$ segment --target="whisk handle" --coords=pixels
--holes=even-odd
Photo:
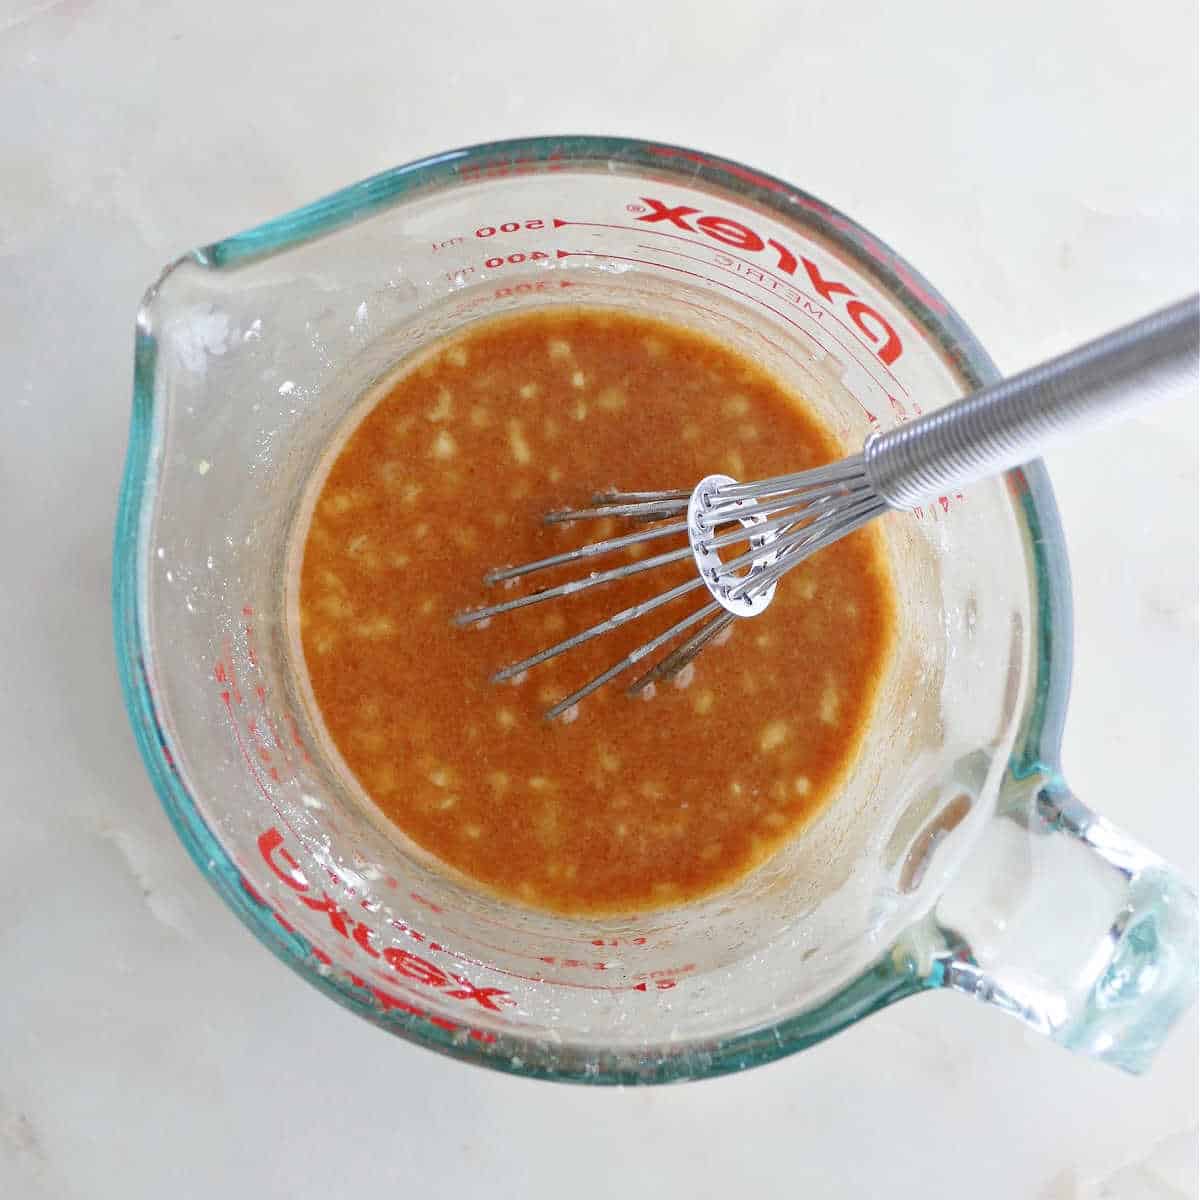
[[[1177,395],[1195,383],[1200,336],[1200,296],[1193,296],[888,432],[870,437],[863,452],[866,470],[877,493],[894,508],[908,509],[929,501],[953,489],[1029,461],[1067,435],[1083,431],[1140,405]]]

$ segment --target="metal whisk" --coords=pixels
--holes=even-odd
[[[547,710],[548,720],[571,713],[580,700],[690,631],[690,636],[629,685],[631,695],[680,671],[736,618],[754,616],[768,607],[780,578],[810,556],[891,509],[911,509],[972,482],[1025,463],[1056,442],[1105,419],[1194,386],[1200,334],[1200,297],[1195,296],[883,434],[871,434],[861,452],[835,464],[745,484],[725,475],[709,475],[690,490],[608,493],[594,497],[592,506],[546,514],[549,523],[616,517],[647,523],[648,527],[526,564],[494,570],[485,577],[487,585],[517,579],[542,570],[587,561],[660,539],[687,539],[684,544],[649,557],[458,615],[455,622],[466,625],[692,558],[697,575],[495,673],[494,681],[504,681],[702,588],[709,594],[706,602]]]

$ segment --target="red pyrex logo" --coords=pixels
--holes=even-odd
[[[277,828],[271,826],[258,837],[258,846],[263,859],[277,878],[297,895],[298,901],[314,912],[325,914],[333,930],[375,960],[383,960],[399,977],[438,990],[451,999],[475,1002],[487,1010],[499,1012],[501,1004],[512,1004],[507,992],[493,987],[477,987],[461,975],[447,972],[428,960],[398,946],[391,946],[379,951],[371,942],[372,930],[355,918],[325,892],[315,895],[295,859],[283,844],[283,836]],[[377,989],[371,989],[380,1003],[387,1007],[405,1007]],[[312,952],[323,963],[330,965],[333,961],[315,945]],[[434,943],[430,943],[431,949],[441,949]]]
[[[813,261],[802,255],[798,256],[784,244],[772,238],[764,238],[748,226],[729,218],[717,215],[699,215],[702,210],[686,205],[669,206],[660,200],[644,196],[640,199],[651,210],[635,219],[647,223],[668,222],[675,227],[688,233],[701,232],[717,242],[751,253],[771,252],[779,270],[791,277],[802,267],[814,291],[830,304],[837,296],[843,304],[846,315],[867,340],[883,363],[890,366],[902,355],[903,347],[898,333],[878,311],[858,298],[854,290],[845,284],[824,276]]]

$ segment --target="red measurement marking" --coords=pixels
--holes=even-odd
[[[915,400],[911,401],[913,410],[912,414],[910,414],[904,404],[897,398],[889,394],[888,399],[898,421],[902,423],[908,420],[913,415],[920,416],[923,411],[919,403]]]
[[[445,971],[423,958],[393,947],[398,953],[379,952],[373,944],[373,930],[356,919],[328,894],[310,895],[308,882],[296,861],[283,844],[283,837],[274,826],[259,837],[260,850],[276,877],[297,894],[296,899],[311,911],[325,913],[332,930],[345,940],[337,948],[340,956],[352,961],[356,950],[376,960],[382,957],[399,974],[410,977],[417,972],[425,986],[433,986],[449,998],[465,1002],[472,1001],[489,1010],[500,1011],[500,1006],[515,1003],[504,989],[476,986],[467,976]],[[302,840],[272,798],[254,765],[233,712],[233,697],[227,688],[221,694],[237,746],[258,789],[269,802],[281,824]],[[377,1000],[384,995],[383,1007],[404,1007],[443,1027],[459,1027],[375,989],[371,989]],[[269,908],[280,927],[295,934],[296,928],[262,898],[246,881],[246,890],[256,901]],[[473,965],[486,966],[482,961],[449,949],[436,942],[428,942],[430,950]],[[609,964],[564,958],[562,966],[606,971]],[[557,980],[557,985],[604,991],[625,990],[620,987]],[[214,665],[214,680],[227,684],[233,671],[220,659]],[[420,943],[425,935],[393,919],[392,926]],[[539,982],[542,978],[491,966],[497,974]],[[439,905],[412,891],[411,898],[436,913],[446,911]],[[308,947],[316,960],[332,966],[330,955],[311,943]],[[287,713],[296,745],[304,749],[293,717]],[[348,977],[354,986],[367,987],[362,978],[351,973]],[[335,886],[342,884],[338,874],[326,867],[327,874]],[[470,1029],[471,1036],[490,1041],[493,1035]],[[252,733],[258,734],[257,720],[250,716],[246,725]],[[591,944],[604,939],[567,938],[563,940]],[[646,944],[646,937],[636,937],[630,944]],[[255,689],[261,704],[264,699],[264,688]],[[515,929],[500,921],[491,921],[500,928]],[[387,886],[397,887],[396,879],[388,877]],[[271,776],[278,782],[278,772],[272,769]],[[488,947],[502,952],[508,947]],[[397,961],[405,968],[397,970]]]
[[[283,819],[282,813],[271,794],[264,784],[242,737],[238,721],[234,715],[229,691],[223,691],[221,695],[238,748],[248,768],[256,786],[266,799],[277,816]]]
[[[825,314],[831,316],[834,322],[844,328],[844,323],[829,309],[816,304],[803,290],[788,282],[780,279],[767,270],[748,264],[737,256],[722,251],[716,252],[716,261],[712,261],[665,248],[640,245],[640,248],[656,253],[667,253],[706,266],[715,266],[724,271],[736,266],[747,266],[747,271],[731,270],[732,274],[773,294],[778,294],[777,284],[781,283],[796,295],[789,300],[801,308],[816,321],[820,321]],[[876,385],[891,399],[887,387],[855,353],[854,348],[839,337],[834,329],[822,323],[822,328],[826,329],[837,345],[848,352]],[[885,365],[884,370],[899,390],[908,392]],[[728,260],[722,263],[721,259]]]
[[[364,924],[360,922],[355,925],[353,933],[354,940],[364,952],[373,958],[379,958],[379,952],[374,949],[370,941],[370,928]]]
[[[397,918],[391,918],[388,923],[394,928],[419,943],[424,943],[426,939],[424,935],[405,922]]]
[[[521,221],[505,221],[496,226],[486,225],[476,229],[474,234],[475,238],[485,238],[493,236],[498,232],[503,233],[513,233],[523,230],[529,230],[534,231],[544,229],[546,220],[538,218]]]
[[[510,945],[502,945],[489,942],[472,933],[446,925],[446,932],[460,939],[464,944],[534,961],[553,962],[557,960],[529,951],[514,950]],[[473,965],[489,967],[485,961],[462,952],[449,949],[431,941],[429,949],[438,949],[456,959]],[[424,942],[424,935],[413,929],[405,922],[394,918],[389,921],[392,927],[412,938],[419,943]],[[532,976],[518,971],[502,973],[525,979],[540,979],[540,976]],[[592,966],[579,960],[568,960],[564,965]],[[597,963],[594,969],[601,970],[608,969],[608,963]],[[491,970],[501,970],[492,965]]]
[[[505,256],[498,256],[486,259],[483,266],[488,269],[497,269],[507,265],[519,265],[528,261],[532,262],[548,260],[549,256],[545,251],[535,250],[527,254],[523,252],[515,252]]]
[[[531,974],[523,971],[507,969],[426,939],[425,935],[398,919],[393,918],[388,922],[393,928],[428,948],[470,965],[483,967],[497,974],[534,983],[546,983],[545,975]],[[462,939],[465,943],[502,953],[552,963],[558,960],[530,952],[513,951],[510,946],[493,944],[459,929],[447,927],[446,932]],[[556,979],[553,986],[610,993],[632,990],[647,991],[646,986],[634,987],[627,984],[604,984]],[[561,965],[568,966],[575,965],[596,970],[608,970],[612,967],[606,963],[589,963],[582,960],[563,960]],[[637,945],[646,944],[647,938],[639,937],[631,940]],[[675,969],[674,973],[682,973],[694,969],[690,966]]]
[[[377,960],[381,955],[372,944],[373,933],[370,927],[358,921],[327,893],[312,894],[309,883],[297,861],[284,846],[283,835],[272,826],[261,834],[258,841],[261,856],[276,877],[295,894],[295,899],[313,912],[324,914],[333,930],[351,947],[355,946]],[[383,949],[382,957],[397,974],[438,990],[451,999],[474,1002],[491,1011],[500,1011],[500,1005],[515,1003],[503,989],[476,986],[465,977],[447,972],[425,959],[399,947],[392,946]]]
[[[496,289],[493,293],[492,299],[502,299],[517,295],[548,291],[554,288],[567,288],[577,285],[571,280],[539,280],[537,281],[524,282],[509,286]]]
[[[928,511],[928,516],[936,518],[939,506],[943,514],[948,514],[953,502],[965,502],[966,497],[963,493],[957,492],[951,495],[943,495],[935,498],[934,502],[930,504],[926,510],[925,506],[918,506],[910,511],[919,519],[923,519]]]
[[[264,721],[276,748],[282,756],[283,760],[293,777],[295,772],[295,765],[284,741],[280,736],[278,728],[271,714],[266,701],[266,689],[261,683],[255,686],[255,695],[258,700]]]
[[[802,261],[810,276],[815,273],[822,286],[829,288],[830,294],[825,296],[826,301],[830,300],[830,295],[846,293],[853,297],[854,292],[843,284],[832,282],[821,276],[818,266],[802,256],[799,261],[785,246],[771,239],[766,239],[765,245],[773,248],[781,261],[781,268],[791,275]],[[708,242],[653,228],[641,229],[637,226],[600,222],[575,221],[555,218],[553,222],[555,229],[568,224],[589,227],[607,228],[629,232],[646,232],[661,237],[712,250]],[[799,293],[812,303],[817,303],[800,288],[795,283],[791,278],[783,278],[766,268],[734,254],[726,254],[729,258],[755,271],[761,272],[763,276],[783,285],[795,288]],[[908,392],[903,384],[890,369],[888,360],[879,359],[869,346],[864,346],[879,362],[887,375],[906,396]],[[830,318],[848,334],[856,345],[863,345],[862,341],[832,309],[827,309]],[[849,345],[834,335],[839,345],[853,353]],[[877,340],[871,333],[860,326],[863,332],[872,342]],[[733,244],[724,238],[714,238],[726,245]],[[755,242],[762,243],[762,239],[755,233]],[[895,333],[889,324],[888,329]],[[637,220],[646,220],[643,216]],[[706,230],[713,236],[711,230]],[[871,313],[877,316],[871,308]],[[885,385],[879,384],[886,390]]]
[[[277,816],[283,820],[281,811],[274,801],[257,770],[250,752],[250,748],[242,738],[238,721],[233,712],[234,695],[227,687],[220,694],[240,753],[247,765],[254,783],[271,805]],[[262,743],[255,717],[250,717],[246,723],[247,731],[254,741],[254,747],[259,759],[264,765],[267,776],[275,783],[283,782],[278,768],[272,765],[272,757],[268,748]],[[229,680],[229,671],[221,660],[214,665],[214,678],[220,684]]]
[[[636,978],[651,981],[675,980],[678,976],[693,973],[696,969],[696,963],[689,963],[681,966],[651,970],[634,976]]]
[[[346,978],[355,987],[365,989],[383,1011],[397,1010],[421,1017],[437,1027],[453,1032],[461,1031],[464,1027],[446,1018],[434,1015],[424,1008],[398,997],[393,993],[370,984],[358,974],[347,971]],[[468,1027],[467,1031],[471,1037],[484,1042],[495,1042],[495,1035],[484,1031]],[[329,955],[318,947],[312,946],[311,951],[315,959],[326,966],[333,967],[333,961]],[[395,980],[388,980],[391,986],[395,986]]]
[[[944,302],[930,291],[924,282],[914,277],[904,263],[870,234],[820,201],[800,194],[782,182],[738,165],[692,151],[682,151],[672,147],[652,147],[649,152],[668,158],[680,157],[733,175],[770,191],[787,195],[790,204],[818,215],[864,248],[870,255],[883,264],[923,303],[941,316],[949,311]]]
[[[549,965],[557,965],[571,969],[585,969],[603,971],[607,969],[607,964],[603,962],[590,962],[572,958],[562,959],[547,955],[539,956],[538,960]]]
[[[294,717],[291,713],[286,713],[285,718],[291,731],[293,744],[301,750],[302,760],[306,763],[311,763],[311,757],[304,744]]]
[[[430,950],[443,953],[456,960],[475,966],[480,966],[507,977],[538,983],[546,982],[542,974],[532,975],[522,971],[506,969],[432,941],[427,942],[425,935],[399,919],[393,917],[388,923],[395,929],[419,944],[427,944]],[[446,932],[462,939],[465,943],[501,953],[551,963],[558,961],[551,957],[538,955],[532,952],[514,951],[510,946],[493,944],[459,929],[447,927]],[[629,985],[606,985],[556,979],[555,985],[578,989],[611,992],[629,990]],[[586,962],[582,960],[562,960],[562,965],[583,967],[595,970],[610,970],[610,964]],[[637,937],[629,940],[628,944],[645,945],[648,939],[644,937]],[[603,939],[592,939],[590,944],[603,944]],[[678,970],[683,971],[692,969],[686,967]]]
[[[726,217],[712,216],[698,216],[700,210],[692,206],[680,205],[670,208],[661,201],[650,197],[640,197],[651,210],[635,219],[642,222],[670,221],[674,226],[689,233],[699,229],[713,239],[740,249],[759,252],[769,247],[776,252],[779,269],[790,275],[794,274],[799,264],[803,266],[814,288],[827,302],[836,294],[851,298],[846,303],[847,314],[872,343],[879,341],[879,336],[868,328],[866,320],[868,316],[881,327],[885,343],[877,352],[883,363],[890,364],[902,354],[902,346],[899,336],[882,315],[858,299],[853,289],[842,283],[823,277],[817,265],[810,259],[802,255],[798,259],[789,248],[773,239],[765,239],[747,226]],[[694,227],[687,220],[691,217],[696,218]]]
[[[266,689],[261,685],[257,685],[255,691],[261,707],[266,724],[277,749],[281,752],[286,762],[291,765],[290,757],[286,745],[280,736],[278,729],[270,714],[266,701]]]
[[[913,416],[921,416],[923,410],[916,400],[911,401],[913,411],[910,413],[902,402],[889,394],[888,398],[899,424],[909,420]],[[951,500],[964,501],[965,497],[960,491],[949,495],[944,495],[936,498],[936,503],[940,505],[944,513],[950,512]],[[924,507],[919,507],[911,511],[920,519],[924,517]],[[930,508],[931,515],[936,515],[935,510]]]
[[[268,765],[269,769],[268,773],[274,781],[279,782],[280,777],[277,769],[270,766],[272,762],[272,756],[268,747],[264,744],[257,720],[253,715],[246,719],[246,728],[252,739],[259,758],[263,764]]]
[[[485,967],[492,972],[503,976],[537,984],[549,983],[544,974],[530,974],[517,970],[506,969],[493,964],[487,964],[463,954],[442,947],[441,951],[458,960]],[[604,984],[557,978],[552,981],[552,986],[581,990],[601,992],[610,994],[628,991],[647,991],[646,987],[627,984]],[[505,947],[495,947],[503,951]]]
[[[469,1000],[477,1002],[482,1007],[497,1012],[501,1011],[500,1005],[515,1005],[516,1001],[512,999],[508,993],[501,989],[493,987],[478,987],[462,976],[452,973],[451,978],[460,985],[458,990],[452,990],[445,993],[451,998],[465,1001]]]
[[[554,220],[554,227],[565,226],[570,223],[579,226],[587,226],[603,229],[622,229],[626,233],[638,233],[638,227],[602,221],[566,221],[557,216]],[[766,245],[774,248],[780,259],[781,267],[790,274],[797,268],[798,263],[796,258],[787,247],[771,239],[767,239]],[[819,293],[822,288],[828,288],[830,295],[825,295],[828,300],[832,294],[855,294],[843,284],[831,282],[822,277],[818,268],[810,259],[801,258],[800,262],[811,265],[811,269],[816,275],[822,286],[817,289]],[[763,276],[791,287],[796,287],[796,283],[790,278],[782,278],[771,271],[734,254],[727,254],[730,258],[737,262],[757,271],[761,271]],[[642,232],[650,233],[676,241],[682,241],[689,245],[711,248],[708,243],[694,238],[686,238],[677,234],[667,233],[665,229],[647,229]],[[834,311],[827,310],[835,323],[839,325],[857,342],[862,345],[858,337]],[[881,361],[881,365],[897,387],[907,395],[907,390],[893,372],[889,370],[887,361]],[[873,342],[878,340],[869,330],[863,329],[864,334]],[[728,246],[732,243],[723,238],[715,238]],[[839,337],[838,345],[850,349]],[[866,308],[857,311],[861,317]],[[878,316],[873,307],[870,313]],[[798,292],[803,295],[803,289],[797,288]],[[642,216],[636,220],[645,220]],[[757,241],[762,241],[755,235]],[[811,303],[811,296],[807,296],[809,300]],[[863,325],[858,325],[861,330]],[[738,245],[736,241],[732,245]],[[712,233],[710,229],[706,231]]]
[[[451,1032],[456,1031],[461,1027],[445,1018],[435,1016],[415,1005],[381,989],[368,985],[358,977],[351,976],[351,981],[357,985],[368,989],[383,1011],[397,1010],[422,1017],[435,1026]]]
[[[408,898],[435,914],[443,914],[449,910],[412,890]],[[524,933],[524,929],[477,913],[474,919],[509,932]],[[494,945],[470,936],[461,930],[448,928],[449,932],[489,949],[511,952],[508,947]],[[394,928],[419,942],[424,941],[424,936],[404,922],[394,919],[389,922]],[[567,937],[558,937],[557,941],[590,945],[602,945],[604,940]],[[644,936],[629,938],[625,944],[638,945],[647,945],[648,938]],[[648,931],[652,933],[663,933],[679,929],[680,925],[669,925]],[[333,871],[327,871],[333,886],[340,886],[342,881]],[[456,957],[481,965],[480,960],[446,951]],[[385,882],[390,887],[398,887],[398,881],[390,876]],[[531,952],[527,957],[538,958]]]
[[[813,335],[796,322],[775,308],[759,298],[748,294],[729,284],[694,271],[662,262],[627,256],[601,253],[596,251],[566,251],[561,249],[556,252],[559,258],[571,256],[604,258],[619,261],[625,261],[669,270],[722,287],[751,302],[757,304],[778,316],[814,343],[824,353],[824,349]],[[858,397],[854,398],[864,413],[872,423],[877,422],[877,418]]]
[[[233,702],[240,706],[243,702],[243,697],[240,689],[231,646],[227,638],[222,646],[223,654],[222,663],[226,678],[217,682],[229,682]]]

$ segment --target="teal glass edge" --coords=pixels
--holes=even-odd
[[[603,1049],[546,1050],[526,1038],[501,1033],[486,1041],[440,1027],[421,1015],[383,1009],[344,974],[322,972],[307,940],[282,928],[269,907],[252,894],[234,862],[214,838],[172,762],[156,710],[143,656],[145,616],[139,535],[154,484],[156,341],[140,315],[137,334],[129,446],[120,493],[113,552],[113,632],[123,697],[142,759],[169,818],[195,863],[234,912],[279,959],[334,1000],[380,1026],[436,1051],[525,1077],[602,1084],[645,1084],[711,1077],[770,1062],[814,1044],[901,998],[941,985],[940,963],[923,974],[912,960],[892,952],[817,1007],[778,1023],[705,1046],[643,1051],[637,1058]],[[714,184],[786,219],[801,219],[855,259],[858,266],[900,297],[910,312],[972,389],[995,380],[1000,374],[978,341],[941,295],[894,251],[838,211],[780,179],[702,152],[665,144],[593,136],[565,136],[509,140],[458,149],[393,168],[240,234],[192,251],[191,260],[218,271],[277,253],[385,209],[407,195],[471,179],[562,167],[606,169],[611,161]],[[1008,476],[1025,518],[1035,576],[1038,631],[1035,686],[1022,737],[1010,767],[1017,779],[1039,774],[1057,778],[1071,657],[1070,583],[1058,515],[1047,473],[1039,460]]]

